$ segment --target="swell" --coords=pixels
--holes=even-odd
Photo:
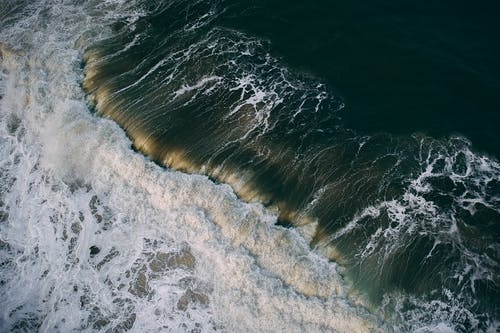
[[[388,311],[394,311],[394,299],[390,295],[401,292],[428,301],[436,300],[452,304],[448,293],[472,314],[454,320],[458,330],[484,329],[499,316],[499,248],[500,194],[498,181],[500,168],[495,160],[476,154],[467,140],[459,137],[437,140],[424,135],[396,136],[386,133],[371,136],[361,135],[342,127],[338,114],[344,105],[331,89],[312,77],[289,69],[269,54],[268,42],[217,25],[217,18],[224,14],[224,9],[203,0],[190,5],[175,0],[132,24],[122,20],[113,26],[115,34],[112,38],[87,46],[83,40],[85,67],[84,87],[98,113],[112,119],[122,126],[132,140],[135,148],[162,165],[190,173],[202,173],[231,186],[244,201],[262,203],[279,214],[279,225],[314,226],[310,244],[347,268],[349,279],[376,304],[384,304]],[[419,306],[415,301],[409,308],[413,309]]]

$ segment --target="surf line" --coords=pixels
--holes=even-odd
[[[249,203],[259,203],[277,215],[276,225],[286,228],[295,227],[309,242],[311,249],[315,249],[327,258],[342,265],[342,256],[332,243],[328,241],[328,233],[327,228],[321,226],[318,219],[306,209],[297,209],[298,204],[277,196],[255,179],[259,180],[259,170],[253,170],[249,168],[242,168],[237,165],[228,165],[224,159],[221,163],[212,163],[213,161],[198,161],[190,157],[188,149],[165,142],[157,142],[152,134],[143,129],[120,110],[120,106],[128,104],[113,87],[112,80],[106,80],[106,73],[101,73],[100,66],[107,58],[95,49],[87,49],[83,53],[84,78],[82,82],[82,87],[88,98],[88,104],[90,109],[100,116],[109,118],[116,122],[124,131],[132,142],[132,150],[142,154],[160,166],[168,168],[189,174],[201,174],[218,184],[223,183],[229,185],[240,200]],[[278,166],[276,161],[261,159],[256,164],[264,165],[267,170],[277,170]],[[257,155],[245,146],[243,154],[250,154],[254,160]],[[280,151],[280,147],[274,147],[273,151]]]

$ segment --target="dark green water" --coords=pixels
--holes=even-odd
[[[204,173],[218,181],[229,183],[243,200],[260,202],[279,213],[277,224],[289,227],[318,223],[311,247],[330,254],[329,258],[344,266],[351,285],[397,327],[409,331],[440,319],[460,332],[485,331],[497,325],[500,309],[500,166],[495,158],[500,151],[498,140],[500,81],[497,8],[492,3],[480,2],[470,5],[456,2],[420,3],[379,2],[342,4],[331,1],[162,1],[141,5],[149,14],[135,22],[115,22],[114,36],[86,49],[84,86],[99,114],[113,119],[127,131],[137,149],[162,165],[193,173]]]
[[[386,131],[401,134],[424,132],[436,137],[443,137],[458,133],[470,138],[476,148],[498,156],[500,149],[500,45],[498,41],[500,29],[500,4],[495,1],[353,1],[241,1],[233,2],[221,20],[221,24],[271,39],[272,52],[295,68],[312,73],[330,84],[345,99],[346,107],[342,117],[349,127],[368,132]]]

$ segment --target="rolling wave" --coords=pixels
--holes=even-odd
[[[419,133],[409,136],[358,133],[342,126],[343,99],[331,88],[313,76],[292,69],[269,52],[270,42],[217,24],[226,11],[225,2],[194,1],[74,3],[70,1],[54,4],[48,1],[12,5],[1,18],[1,153],[0,250],[2,254],[0,295],[6,300],[0,323],[2,329],[18,331],[114,330],[275,331],[494,331],[498,325],[500,166],[496,160],[475,152],[471,143],[462,137],[435,139]]]

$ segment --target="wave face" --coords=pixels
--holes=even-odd
[[[0,330],[21,331],[117,330],[148,331],[327,331],[350,332],[397,331],[495,331],[499,326],[500,186],[500,163],[475,151],[467,139],[457,136],[437,140],[425,135],[363,134],[344,127],[340,117],[344,102],[327,83],[292,68],[270,53],[271,42],[220,24],[232,10],[229,1],[176,1],[156,2],[14,2],[0,15],[1,79],[1,187],[0,208],[1,298],[5,300],[0,319]]]

